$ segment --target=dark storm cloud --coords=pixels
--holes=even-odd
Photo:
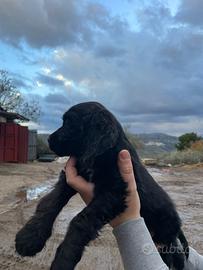
[[[39,0],[33,1],[21,0],[17,1],[9,0],[4,0],[0,2],[0,38],[17,44],[22,39],[26,40],[31,46],[35,47],[50,46],[50,47],[64,44],[68,42],[73,43],[79,41],[80,39],[85,40],[89,39],[90,31],[86,25],[82,20],[81,10],[84,3],[84,1],[80,1],[80,5],[77,5],[77,2],[73,0],[62,0],[58,1],[52,0]]]
[[[11,81],[13,81],[13,83],[17,89],[23,87],[24,88],[28,88],[28,86],[25,82],[25,81],[18,78],[15,78]]]
[[[53,104],[58,104],[59,106],[59,107],[63,104],[65,104],[67,107],[70,103],[70,102],[67,97],[68,96],[66,96],[63,94],[48,94],[44,99],[45,102]]]
[[[47,113],[42,115],[41,118],[40,124],[42,125],[41,131],[44,133],[51,133],[57,129],[62,125],[62,116],[60,112],[54,110],[50,110],[52,109],[51,107],[48,115]]]
[[[0,2],[0,34],[2,39],[15,43],[23,39],[32,46],[39,48],[45,46],[57,48],[49,59],[41,60],[41,65],[50,67],[52,71],[49,75],[36,73],[35,79],[46,85],[50,88],[50,94],[43,98],[41,102],[46,111],[42,119],[43,124],[53,129],[57,124],[64,111],[69,107],[77,103],[90,100],[96,100],[102,103],[115,113],[122,122],[132,124],[136,130],[145,131],[163,131],[172,130],[176,133],[189,129],[201,128],[203,112],[203,75],[202,71],[203,63],[203,35],[198,27],[202,27],[203,18],[200,14],[203,9],[201,0],[197,1],[183,0],[174,18],[168,7],[164,5],[164,1],[151,1],[135,10],[135,16],[140,28],[135,30],[129,26],[125,19],[118,16],[112,16],[109,10],[101,4],[84,1],[63,0],[59,1],[47,0],[26,1],[22,0],[16,1],[6,0]],[[63,75],[64,81],[55,79],[58,74]],[[73,83],[68,89],[64,84],[65,81]]]
[[[168,67],[175,71],[179,69],[183,70],[190,69],[187,71],[198,72],[198,63],[199,67],[203,64],[202,61],[203,61],[202,57],[203,53],[203,34],[195,31],[189,28],[180,27],[176,29],[172,29],[168,32],[167,36],[160,45],[160,56],[157,61]],[[196,65],[196,69],[192,70],[191,65]]]
[[[181,22],[186,23],[188,23],[195,26],[203,27],[203,1],[201,0],[182,0],[181,3],[179,10],[176,16],[176,19]]]
[[[20,0],[16,1],[10,0],[4,0],[0,2],[0,38],[3,40],[8,42],[12,45],[17,46],[20,41],[26,41],[30,46],[39,48],[45,46],[50,47],[54,47],[67,44],[76,44],[80,46],[93,45],[94,43],[94,34],[103,31],[110,31],[112,35],[121,34],[121,30],[124,31],[126,23],[118,17],[111,17],[108,11],[103,5],[96,3],[88,3],[83,0],[79,1],[69,0],[62,0],[58,1],[52,0],[38,0],[34,1]]]
[[[193,41],[197,35],[179,30],[179,37],[176,42],[175,35],[177,34],[168,32],[167,37],[161,41],[150,35],[140,33],[131,35],[132,44],[128,45],[127,57],[123,56],[122,60],[125,65],[119,65],[116,60],[108,61],[95,57],[95,55],[90,53],[77,52],[77,58],[74,51],[69,51],[64,57],[62,65],[58,65],[58,71],[66,77],[69,76],[79,84],[87,79],[87,88],[93,92],[96,99],[102,102],[114,110],[118,110],[123,113],[146,114],[156,114],[158,120],[163,113],[166,119],[172,115],[201,115],[203,104],[203,92],[201,91],[202,79],[200,73],[202,62],[202,49],[200,45]]]
[[[98,39],[97,45],[100,40],[100,46],[94,46],[94,50],[86,52],[82,51],[68,50],[63,59],[63,63],[54,63],[57,67],[60,73],[80,84],[86,81],[86,86],[93,95],[88,98],[93,97],[104,104],[116,114],[122,122],[134,124],[138,129],[146,130],[148,127],[151,131],[154,124],[155,130],[163,128],[164,132],[174,124],[174,132],[178,132],[178,124],[181,131],[194,128],[198,126],[200,130],[203,113],[203,93],[202,89],[203,81],[202,75],[203,57],[203,37],[201,33],[190,27],[176,25],[174,19],[167,8],[163,6],[151,6],[139,11],[139,18],[142,29],[138,32],[133,32],[127,27],[122,36],[122,42],[118,43],[117,38],[113,36],[110,40],[114,50],[118,44],[124,53],[119,55],[119,58],[115,57],[109,53],[110,57],[106,57],[108,50],[102,50],[105,46],[105,40],[107,33],[94,37]]]
[[[64,86],[64,82],[62,81],[47,75],[42,74],[38,73],[38,76],[36,78],[40,83],[45,84],[49,86],[53,86],[52,87],[56,86],[61,87],[59,86]]]
[[[160,36],[161,35],[166,32],[167,28],[166,25],[168,25],[172,20],[170,9],[164,5],[164,4],[159,1],[153,1],[153,2],[149,4],[149,5],[142,9],[139,9],[136,13],[137,19],[143,31],[147,31],[155,33]]]
[[[65,112],[72,106],[78,103],[88,101],[84,95],[78,92],[70,92],[67,94],[66,90],[65,90],[60,93],[50,94],[46,95],[45,97],[40,99],[40,104],[43,111],[44,112],[41,118],[42,130],[44,130],[49,133],[60,127],[62,124],[62,117]]]
[[[88,3],[85,10],[84,9],[86,21],[90,25],[91,23],[91,29],[94,29],[94,41],[96,41],[95,39],[95,35],[97,34],[101,35],[101,38],[105,33],[106,35],[107,40],[112,40],[112,38],[115,42],[115,39],[119,40],[123,39],[122,35],[124,35],[126,31],[129,27],[128,23],[126,19],[120,16],[112,16],[105,6],[101,4],[95,3]]]
[[[114,45],[105,44],[98,46],[95,50],[95,52],[96,56],[108,58],[121,57],[126,53],[125,49],[117,47]]]
[[[12,82],[15,87],[19,90],[21,90],[23,88],[25,90],[30,90],[32,87],[32,83],[33,83],[31,79],[21,74],[19,74],[15,72],[10,72],[9,75],[11,75]]]

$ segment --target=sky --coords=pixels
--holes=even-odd
[[[27,100],[36,99],[41,107],[42,113],[39,123],[30,123],[30,128],[37,128],[40,133],[52,132],[61,125],[63,113],[77,103],[89,101],[96,101],[101,103],[114,113],[118,120],[133,132],[138,133],[165,133],[178,136],[184,133],[193,131],[203,135],[203,0],[138,0],[96,0],[34,0],[0,0],[0,69],[7,70],[18,88]]]

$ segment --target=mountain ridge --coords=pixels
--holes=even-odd
[[[138,154],[142,157],[155,157],[161,154],[162,154],[176,150],[175,145],[176,145],[178,141],[178,137],[170,135],[163,133],[140,133],[138,134],[130,133],[130,135],[135,137],[140,143],[141,147],[137,148]],[[48,141],[47,140],[50,134],[44,133],[40,134],[38,134],[38,137],[47,145],[48,145]]]

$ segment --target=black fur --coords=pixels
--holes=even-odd
[[[94,197],[90,204],[86,207],[71,221],[65,237],[56,252],[55,258],[51,266],[51,270],[72,270],[80,260],[85,247],[89,242],[97,237],[99,232],[102,227],[119,214],[124,211],[126,207],[125,200],[127,194],[125,182],[122,179],[117,166],[117,160],[119,151],[123,149],[128,149],[131,155],[139,194],[141,202],[141,213],[150,232],[152,233],[155,243],[162,245],[161,256],[168,266],[178,270],[184,269],[184,260],[188,255],[188,244],[181,229],[181,221],[173,203],[165,191],[159,186],[141,163],[135,150],[126,137],[121,126],[114,116],[100,104],[95,102],[88,102],[79,104],[74,106],[65,113],[63,117],[63,126],[51,135],[49,139],[49,144],[51,149],[60,156],[66,156],[71,155],[77,158],[77,167],[79,174],[89,181],[95,183]],[[66,184],[64,172],[61,172],[59,181],[56,185],[55,189],[41,200],[34,215],[31,219],[16,236],[16,250],[23,256],[30,256],[34,255],[42,249],[51,234],[52,227],[56,217],[63,207],[76,192]],[[179,239],[182,245],[178,243]]]

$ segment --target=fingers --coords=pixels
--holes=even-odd
[[[110,222],[110,225],[114,228],[125,222],[129,220],[136,219],[140,217],[140,204],[139,193],[138,195],[134,174],[133,167],[130,154],[127,150],[123,150],[119,152],[118,159],[118,165],[121,176],[123,179],[128,185],[128,193],[126,199],[127,206],[126,210]]]
[[[77,175],[77,170],[75,166],[76,164],[76,159],[74,157],[70,157],[67,162],[65,167],[65,171],[68,177],[69,180],[69,178],[71,179],[77,177],[78,173]]]
[[[119,152],[119,156],[118,161],[119,170],[124,181],[126,181],[128,184],[129,189],[132,190],[136,189],[136,184],[134,174],[133,167],[130,154],[127,150],[123,150]]]
[[[126,182],[127,181],[133,176],[133,169],[130,155],[128,151],[126,150],[122,150],[121,152],[120,150],[119,157],[119,166],[120,172]]]
[[[76,159],[74,157],[70,157],[66,164],[65,168],[67,183],[77,191],[79,192],[84,189],[85,184],[87,183],[82,177],[78,175],[76,167],[75,168],[76,163]]]
[[[88,183],[84,178],[79,175],[78,174],[76,167],[76,160],[74,157],[70,157],[65,167],[65,171],[66,175],[67,183],[78,192],[79,192],[82,197],[86,203],[89,203],[93,197],[93,194],[94,186],[92,183]],[[124,181],[128,182],[128,189],[131,193],[135,192],[136,194],[137,190],[134,174],[133,167],[131,160],[130,154],[127,150],[123,150],[119,152],[118,160],[118,164],[119,170]]]
[[[89,202],[91,198],[92,200],[94,186],[92,183],[88,183],[84,178],[79,175],[78,176],[77,170],[75,166],[76,164],[76,160],[74,157],[70,157],[65,167],[65,168],[67,183],[78,192],[80,193],[83,198],[85,198],[85,201]]]

